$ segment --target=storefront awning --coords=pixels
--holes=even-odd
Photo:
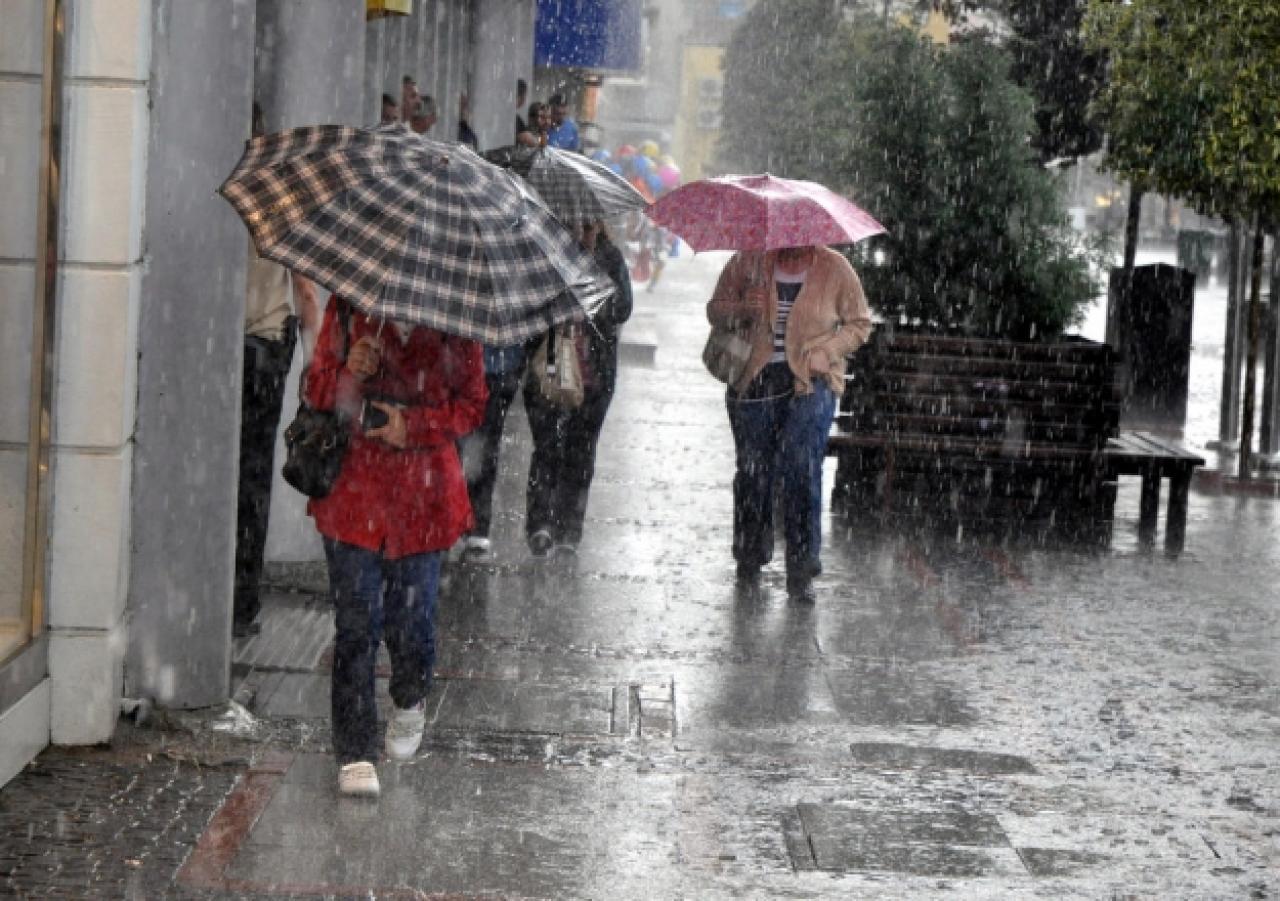
[[[642,0],[538,0],[536,26],[535,65],[572,67],[601,71],[639,72],[641,65],[641,40]]]
[[[387,16],[398,15],[408,16],[412,14],[412,0],[366,0],[366,18],[370,20]]]

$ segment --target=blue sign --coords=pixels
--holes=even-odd
[[[535,65],[571,67],[595,70],[638,72],[641,67],[641,40],[642,0],[538,0],[535,34]]]

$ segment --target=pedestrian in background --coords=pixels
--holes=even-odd
[[[433,127],[437,120],[437,108],[436,103],[431,95],[424,95],[418,100],[410,118],[410,128],[419,135],[424,135]]]
[[[400,121],[400,112],[399,107],[394,98],[389,93],[382,93],[381,102],[380,125],[393,124]]]
[[[484,347],[485,377],[488,395],[483,422],[479,429],[463,441],[464,458],[467,462],[468,490],[475,520],[473,529],[464,541],[463,550],[466,557],[473,560],[486,559],[491,553],[490,533],[492,521],[493,494],[499,470],[501,447],[507,415],[521,384],[526,363],[526,350],[523,344],[506,347]]]
[[[464,92],[459,96],[459,118],[457,139],[459,143],[465,144],[475,151],[479,151],[478,138],[469,121],[469,96]]]
[[[242,376],[235,576],[233,599],[233,637],[244,638],[260,630],[256,620],[261,608],[260,591],[274,471],[274,453],[287,376],[290,369],[301,325],[306,359],[308,341],[314,341],[321,317],[314,286],[306,279],[269,260],[261,258],[250,243],[245,299],[245,331]],[[265,133],[262,109],[254,102],[251,129],[255,138]]]
[[[547,137],[550,124],[550,114],[546,105],[538,101],[529,103],[528,114],[528,122],[525,130],[517,134],[516,142],[521,145],[535,148],[547,146]]]
[[[582,539],[589,492],[593,479],[598,440],[616,386],[619,328],[631,317],[633,302],[630,280],[622,253],[614,244],[602,222],[590,222],[578,226],[579,240],[613,281],[616,291],[579,330],[579,357],[583,374],[584,396],[580,406],[570,409],[545,400],[533,379],[526,376],[523,396],[534,445],[527,485],[526,533],[530,551],[536,557],[545,557],[553,547],[572,554]]]
[[[773,510],[775,487],[780,487],[786,548],[787,589],[792,601],[814,603],[813,578],[820,573],[822,474],[827,439],[843,384],[846,357],[865,342],[873,325],[858,276],[843,256],[826,247],[796,247],[764,252],[744,251],[734,255],[723,270],[707,309],[708,318],[715,327],[747,323],[753,349],[741,377],[727,390],[726,403],[735,444],[733,549],[739,583],[750,587],[758,582],[761,568],[772,559],[774,537]]]
[[[548,133],[547,145],[575,152],[581,152],[582,147],[578,128],[576,122],[568,114],[568,106],[563,95],[556,93],[549,100],[550,129]]]
[[[402,79],[402,85],[400,105],[400,111],[404,121],[408,123],[421,97],[418,91],[416,80],[410,75],[405,74]]]
[[[423,327],[411,328],[356,312],[336,297],[330,300],[314,359],[305,377],[305,398],[314,409],[338,411],[350,426],[350,442],[330,495],[309,501],[308,510],[323,538],[336,630],[331,690],[333,745],[339,766],[339,788],[342,794],[376,796],[380,789],[375,765],[378,755],[374,668],[379,644],[385,638],[393,667],[389,688],[393,706],[385,735],[385,751],[391,759],[409,759],[417,752],[425,727],[424,699],[430,687],[435,653],[435,610],[442,556],[473,523],[455,442],[482,422],[486,398],[480,345]]]
[[[517,79],[516,98],[515,142],[520,144],[520,135],[529,130],[525,119],[521,114],[527,102],[528,85],[524,78]]]

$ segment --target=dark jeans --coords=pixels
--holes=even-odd
[[[542,400],[534,384],[527,380],[523,396],[534,444],[527,487],[526,532],[530,536],[538,530],[549,530],[554,543],[576,545],[581,541],[590,486],[593,479],[598,440],[613,394],[612,384],[588,390],[581,406],[570,411]]]
[[[246,337],[243,372],[236,543],[236,558],[233,618],[235,624],[243,626],[253,621],[260,611],[259,586],[262,573],[274,466],[274,452],[286,380],[296,341],[295,320],[290,319],[283,340],[273,341]]]
[[[327,538],[323,540],[328,564],[331,598],[335,607],[336,638],[331,687],[333,747],[339,764],[378,760],[377,712],[375,696],[375,664],[378,647],[384,635],[392,665],[390,696],[397,707],[407,708],[424,699],[430,687],[435,655],[435,613],[442,554],[434,551],[391,561],[374,552]]]
[[[775,487],[781,486],[788,577],[805,579],[820,572],[822,474],[826,445],[836,406],[836,397],[824,380],[814,379],[812,394],[753,392],[751,388],[738,395],[730,389],[726,401],[736,449],[736,472],[734,480],[734,514],[733,555],[739,564],[760,567],[772,559],[774,537],[773,510]]]
[[[493,494],[498,472],[502,436],[508,411],[520,387],[524,368],[517,367],[507,372],[485,374],[489,393],[483,421],[479,429],[465,440],[474,440],[480,443],[480,461],[474,475],[468,479],[468,491],[475,518],[472,534],[487,537],[491,529]]]

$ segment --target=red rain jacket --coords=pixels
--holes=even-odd
[[[346,370],[341,326],[334,298],[330,299],[304,389],[306,400],[318,410],[338,409],[348,415],[351,441],[338,478],[328,497],[310,500],[307,508],[322,536],[377,552],[390,559],[449,548],[474,522],[455,441],[481,424],[487,399],[481,345],[422,327],[413,328],[403,340],[395,325],[351,310],[347,348],[366,335],[377,337],[383,348],[379,373],[362,383]],[[359,425],[361,407],[366,396],[402,405],[406,420],[408,444],[399,451],[379,439],[366,438]]]

